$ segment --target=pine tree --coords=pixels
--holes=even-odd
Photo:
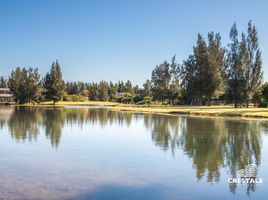
[[[180,75],[182,80],[181,84],[182,88],[182,93],[185,101],[191,103],[189,104],[194,104],[197,98],[198,94],[197,78],[196,73],[197,72],[196,68],[196,64],[195,59],[193,55],[190,55],[187,60],[184,60],[182,65],[181,66],[181,71]]]
[[[126,92],[126,90],[125,85],[123,81],[119,81],[118,84],[117,91],[118,93],[122,93]]]
[[[89,90],[88,88],[89,92],[89,100],[93,101],[98,100],[98,84],[93,82],[94,83],[90,83],[89,86]]]
[[[227,95],[228,99],[234,102],[236,108],[246,97],[245,96],[246,81],[245,78],[245,69],[241,61],[241,45],[239,44],[238,37],[238,33],[237,28],[235,22],[231,29],[230,34],[231,44],[229,45],[230,47],[228,54],[228,82]]]
[[[224,86],[226,82],[227,77],[226,73],[227,65],[225,54],[226,51],[224,47],[221,46],[221,37],[219,33],[213,34],[215,33],[212,32],[208,33],[208,54],[209,68],[211,72],[210,74],[211,76],[211,82],[209,83],[211,88],[210,98],[217,98],[222,95],[224,94],[225,88]]]
[[[152,85],[150,80],[146,80],[146,81],[143,85],[142,98],[143,96],[143,98],[147,96],[147,97],[151,97],[152,95]]]
[[[205,41],[202,36],[198,33],[197,45],[194,49],[194,54],[196,65],[196,78],[198,90],[198,96],[197,94],[198,99],[198,103],[200,104],[202,100],[209,99],[212,97],[213,90],[214,88],[212,82],[213,82],[212,78],[212,74],[209,63],[208,52],[207,45]]]
[[[251,20],[248,24],[247,36],[242,32],[240,44],[237,38],[238,35],[235,23],[231,30],[230,37],[232,41],[229,52],[228,56],[229,74],[229,81],[227,93],[230,99],[234,100],[236,108],[239,102],[246,102],[248,108],[250,100],[257,101],[260,97],[261,91],[261,87],[263,79],[262,64],[261,53],[258,42],[258,37],[256,27],[251,25]]]
[[[109,84],[105,81],[100,81],[99,85],[98,86],[98,99],[101,101],[108,101],[109,99],[108,88],[109,90]]]
[[[128,81],[125,83],[126,92],[127,92],[133,95],[134,93],[131,81],[130,80],[126,80]]]
[[[21,103],[30,103],[34,101],[39,101],[42,99],[41,94],[41,86],[40,75],[37,68],[35,69],[31,68],[25,69],[27,68],[22,68],[22,69],[18,67],[16,70],[11,72],[8,83],[10,89],[14,96],[16,102]]]
[[[14,96],[15,101],[18,102],[19,102],[20,98],[19,99],[20,94],[19,90],[20,84],[22,78],[22,74],[21,69],[20,67],[17,67],[15,71],[13,70],[10,75],[9,77],[8,84],[9,87]]]
[[[2,76],[0,76],[0,88],[6,88],[7,86],[7,80]]]
[[[45,90],[44,94],[45,94],[46,99],[49,100],[53,101],[53,102],[55,106],[55,102],[60,101],[63,97],[65,90],[65,84],[63,78],[62,80],[62,75],[61,68],[57,60],[55,63],[53,62],[50,70],[46,75],[43,81],[43,86]]]
[[[117,85],[112,83],[110,80],[110,82],[108,92],[110,102],[111,101],[115,101],[117,96]]]
[[[248,107],[248,103],[251,99],[256,98],[260,95],[261,91],[261,86],[263,81],[262,62],[261,53],[258,42],[258,35],[256,27],[252,25],[251,21],[250,20],[248,24],[247,37],[247,46],[248,54],[249,58],[248,63],[246,70],[247,74],[246,75],[247,86],[246,90],[247,104]]]
[[[163,102],[167,97],[168,99],[168,91],[171,78],[170,69],[170,64],[166,61],[165,61],[159,65],[158,64],[152,72],[152,79],[151,77],[153,95],[156,100],[159,100]]]
[[[171,60],[170,68],[171,82],[169,86],[169,92],[168,96],[171,104],[174,104],[174,101],[178,98],[179,98],[181,91],[180,83],[179,80],[180,70],[179,66],[176,62],[176,58],[174,55]]]

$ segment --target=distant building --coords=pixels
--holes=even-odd
[[[14,98],[12,93],[11,93],[9,88],[0,88],[0,102],[6,102],[4,103],[13,102],[14,100]]]
[[[126,93],[125,92],[121,92],[116,95],[119,97],[124,97]]]

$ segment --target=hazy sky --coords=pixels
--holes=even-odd
[[[268,23],[268,0],[227,0],[223,1],[209,0],[189,0],[185,1],[173,0],[86,0],[34,0],[30,1],[24,0],[0,0],[0,74],[7,76],[11,70],[18,66],[25,67],[38,67],[43,76],[50,67],[53,60],[58,59],[62,67],[64,79],[71,81],[98,81],[102,79],[116,81],[120,79],[125,80],[129,79],[135,83],[140,84],[146,79],[150,78],[152,69],[165,59],[170,59],[175,53],[179,62],[187,58],[196,42],[198,32],[206,37],[208,31],[221,32],[223,45],[229,42],[229,31],[233,23],[237,22],[240,33],[247,28],[247,23],[250,19],[257,27],[259,33],[265,79],[268,80]]]

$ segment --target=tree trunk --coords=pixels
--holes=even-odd
[[[237,108],[238,104],[237,106],[237,101],[235,101],[235,108]]]

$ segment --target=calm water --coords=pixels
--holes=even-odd
[[[179,199],[187,200],[200,199],[268,199],[268,122],[252,120],[226,119],[209,119],[178,116],[144,115],[110,111],[98,108],[24,108],[0,107],[0,199],[121,199],[144,199],[148,200]],[[241,173],[253,174],[252,176],[263,179],[263,184],[228,184],[228,178],[240,177]]]

